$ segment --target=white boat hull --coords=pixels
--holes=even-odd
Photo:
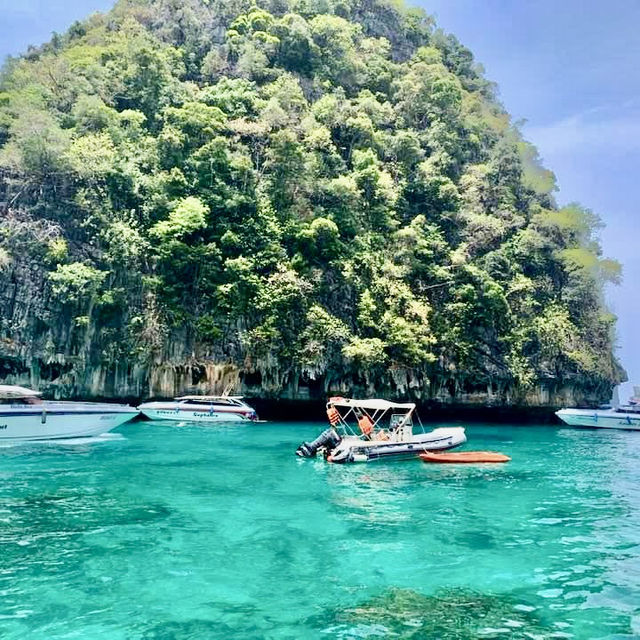
[[[154,401],[141,404],[138,408],[144,416],[152,420],[166,420],[180,422],[191,422],[208,424],[250,422],[255,422],[259,419],[254,409],[238,397],[226,396],[218,396],[210,397],[206,396],[196,397],[186,396],[181,398],[177,398],[173,401]]]
[[[413,457],[425,451],[447,450],[461,445],[466,442],[465,428],[455,427],[453,428],[439,428],[429,433],[415,434],[409,440],[396,441],[379,441],[375,440],[367,441],[354,436],[344,437],[327,459],[333,462],[366,462],[378,459],[393,459]]]
[[[564,409],[555,413],[564,423],[570,426],[588,428],[597,428],[631,430],[640,430],[640,413],[636,413],[618,412],[614,410],[593,410],[571,409]]]
[[[145,416],[152,420],[165,420],[185,422],[218,423],[251,422],[252,420],[243,414],[227,412],[192,411],[188,410],[172,409],[154,409],[146,408],[141,404],[140,409]]]
[[[137,416],[139,412],[132,408],[119,405],[93,405],[77,406],[76,403],[45,403],[38,405],[13,405],[0,407],[0,441],[46,440],[96,436],[109,432]]]

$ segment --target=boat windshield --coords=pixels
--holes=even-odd
[[[411,415],[403,414],[392,414],[390,420],[390,429],[395,429],[401,426],[412,426],[413,424]]]
[[[0,405],[37,405],[42,404],[42,399],[36,396],[31,396],[21,397],[17,396],[15,397],[0,397]]]
[[[624,405],[615,409],[616,412],[621,413],[640,413],[640,406],[636,405]]]
[[[0,385],[0,404],[4,405],[21,404],[19,405],[32,404],[38,404],[42,403],[39,392],[24,387],[9,385]]]
[[[238,398],[222,396],[187,396],[175,399],[182,404],[191,404],[227,406],[241,406],[241,403]]]

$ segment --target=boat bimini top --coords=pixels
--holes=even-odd
[[[381,399],[348,399],[340,397],[331,397],[327,403],[327,416],[332,427],[341,430],[346,434],[369,440],[374,432],[385,428],[385,427],[400,433],[406,426],[410,431],[412,427],[412,416],[417,406],[413,403],[396,403]],[[383,419],[391,411],[390,422],[383,425]],[[352,427],[351,422],[357,422],[357,430]]]
[[[382,399],[350,399],[339,397],[331,397],[327,404],[336,407],[342,407],[357,408],[372,411],[387,411],[391,409],[396,409],[410,411],[415,410],[415,403],[395,403]]]

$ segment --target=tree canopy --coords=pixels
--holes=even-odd
[[[0,80],[0,280],[4,354],[20,354],[21,361],[65,362],[70,379],[91,368],[145,370],[160,362],[231,362],[275,394],[290,385],[323,381],[325,390],[361,384],[423,396],[435,380],[466,390],[493,385],[527,388],[542,380],[575,381],[607,388],[624,375],[613,356],[615,319],[603,304],[603,285],[620,279],[619,264],[603,257],[597,237],[598,217],[577,204],[560,208],[554,202],[555,179],[509,117],[470,51],[439,29],[429,15],[391,0],[183,0],[119,0],[112,12],[92,16],[5,64]]]

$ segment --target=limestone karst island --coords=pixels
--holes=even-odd
[[[8,51],[0,75],[0,478],[0,636],[9,640],[136,640],[428,638],[631,638],[640,632],[640,515],[640,396],[620,403],[616,390],[634,364],[620,353],[610,293],[622,280],[622,265],[600,243],[607,212],[569,200],[478,59],[432,15],[428,0],[415,7],[397,0],[120,0],[44,8],[34,0],[24,0],[27,19],[16,22],[31,45]],[[495,48],[534,46],[541,24],[532,22],[527,44],[494,30]],[[67,24],[38,45],[37,15]],[[596,18],[569,0],[576,12],[575,37]],[[468,24],[498,9],[494,3],[466,12]],[[17,9],[0,8],[9,24]],[[521,86],[536,78],[522,70]]]

